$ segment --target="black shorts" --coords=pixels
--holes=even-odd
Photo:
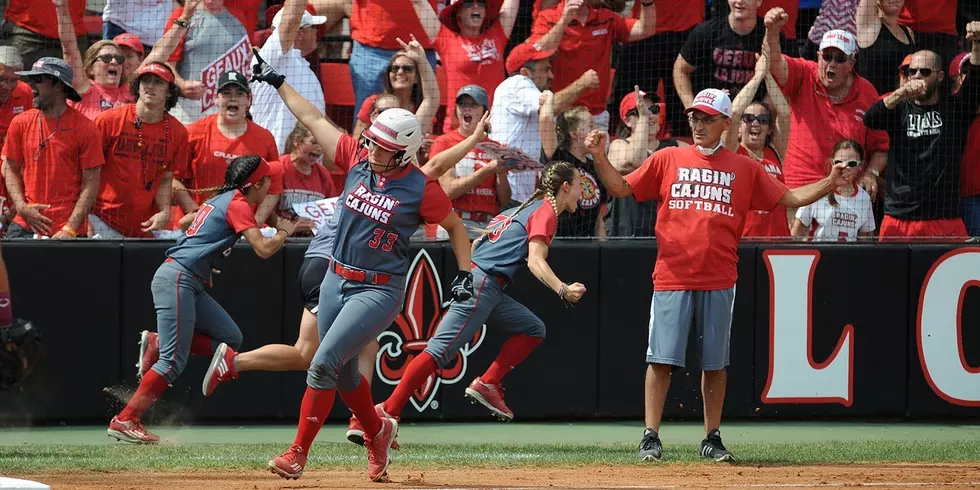
[[[317,313],[321,285],[329,267],[329,259],[318,257],[306,257],[303,262],[299,271],[298,278],[298,284],[302,300],[306,309],[315,314]]]

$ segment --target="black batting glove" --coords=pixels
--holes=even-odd
[[[458,302],[463,302],[468,300],[473,297],[473,274],[468,271],[459,271],[451,286],[451,294],[454,300]]]
[[[278,90],[285,81],[285,77],[277,72],[267,63],[262,59],[257,49],[253,47],[253,53],[257,63],[253,67],[253,74],[252,81],[258,81],[267,83]]]

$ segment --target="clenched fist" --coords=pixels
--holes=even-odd
[[[782,29],[783,25],[788,21],[789,17],[783,8],[779,7],[776,7],[769,10],[765,15],[764,22],[766,28],[772,31],[778,31]]]

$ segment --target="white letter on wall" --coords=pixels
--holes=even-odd
[[[853,401],[853,325],[846,325],[833,353],[822,363],[815,362],[811,352],[812,328],[812,285],[813,277],[820,254],[815,250],[798,251],[794,250],[770,250],[763,253],[770,279],[770,299],[769,368],[767,382],[762,395],[763,403],[838,403],[849,407]]]
[[[936,394],[949,403],[966,406],[980,406],[980,367],[971,367],[967,364],[963,349],[961,312],[966,291],[972,286],[980,286],[980,248],[964,248],[947,253],[935,262],[926,276],[920,293],[917,324],[917,339],[919,359],[925,379]]]

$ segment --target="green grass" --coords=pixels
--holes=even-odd
[[[148,446],[137,446],[121,444],[97,445],[26,444],[16,446],[0,446],[0,468],[9,473],[26,473],[65,470],[113,471],[128,470],[259,469],[264,467],[269,458],[280,453],[286,446],[282,444],[191,444]],[[407,444],[394,453],[397,465],[414,468],[485,467],[535,467],[636,464],[636,445],[615,442],[611,444]],[[759,465],[860,463],[883,462],[980,462],[980,446],[973,441],[869,440],[865,441],[788,443],[758,443],[728,444],[742,464]],[[318,468],[360,469],[366,465],[364,450],[348,443],[317,443],[309,461]],[[665,446],[667,463],[697,463],[696,445],[669,445]]]

